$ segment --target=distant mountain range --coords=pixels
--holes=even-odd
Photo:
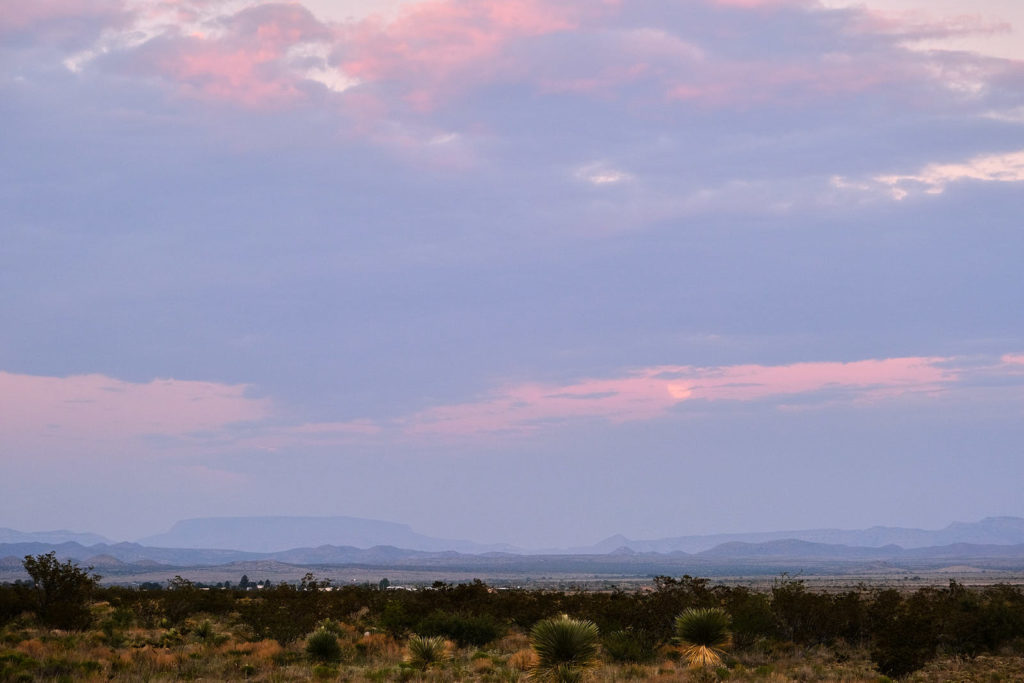
[[[101,543],[110,543],[110,540],[99,535],[90,533],[82,533],[63,530],[40,532],[23,532],[7,528],[0,528],[0,543],[24,543],[29,542],[58,543],[74,542],[86,545],[91,545]]]
[[[994,516],[975,523],[955,523],[936,531],[882,527],[854,531],[828,529],[681,537],[643,541],[614,536],[593,546],[532,554],[507,546],[438,539],[418,534],[406,525],[348,517],[253,517],[192,519],[177,523],[169,532],[144,539],[139,543],[112,543],[97,535],[63,531],[31,533],[0,529],[0,575],[18,575],[21,557],[53,551],[60,557],[93,565],[112,581],[116,576],[177,568],[230,566],[238,563],[261,562],[284,566],[346,566],[419,568],[425,571],[440,568],[495,572],[534,572],[571,571],[641,575],[664,573],[768,573],[784,571],[848,572],[942,567],[960,565],[996,569],[1024,570],[1024,518]]]
[[[455,571],[465,577],[549,577],[561,574],[591,577],[648,577],[660,574],[710,576],[770,576],[782,573],[824,575],[903,574],[909,572],[959,571],[1018,572],[1024,570],[1024,544],[1006,545],[961,544],[908,549],[892,546],[877,548],[824,544],[795,540],[782,540],[755,544],[729,542],[695,554],[682,553],[639,553],[624,547],[605,554],[561,554],[533,555],[502,553],[463,554],[452,551],[428,552],[381,546],[364,549],[329,545],[268,553],[227,550],[155,548],[126,543],[85,546],[76,543],[52,544],[38,543],[0,544],[0,582],[25,577],[20,558],[54,550],[60,559],[70,558],[92,566],[110,582],[165,581],[178,573],[187,577],[219,572],[224,577],[236,577],[247,571],[278,574],[276,580],[295,580],[308,570],[320,575],[344,568],[379,570],[380,576],[392,572],[419,572],[424,579]]]
[[[265,517],[216,517],[189,519],[178,522],[166,533],[140,539],[138,543],[152,547],[222,549],[269,553],[301,547],[314,547],[322,545],[350,546],[357,548],[368,548],[376,546],[391,546],[420,551],[453,551],[467,553],[516,550],[510,546],[499,544],[482,544],[462,540],[440,539],[418,534],[405,524],[343,516],[327,517],[300,517],[269,516]]]
[[[979,544],[1010,545],[1024,543],[1024,517],[989,517],[978,522],[968,523],[955,522],[940,530],[877,526],[862,530],[821,529],[671,537],[654,540],[632,540],[620,535],[613,536],[592,546],[573,548],[572,552],[605,552],[624,547],[639,552],[669,553],[678,551],[696,553],[716,547],[724,543],[736,542],[752,544],[786,540],[794,540],[825,544],[867,547],[875,548],[894,545],[904,548],[918,548],[962,543]]]
[[[297,548],[271,553],[260,553],[236,550],[152,547],[131,543],[83,545],[70,542],[59,544],[35,543],[0,544],[0,557],[13,557],[18,558],[54,551],[59,558],[69,558],[98,567],[115,565],[119,563],[134,565],[156,564],[170,567],[213,566],[240,562],[269,560],[293,564],[380,564],[420,557],[464,557],[458,553],[451,551],[435,553],[396,548],[391,546],[379,546],[363,549],[347,546],[326,545],[313,548]]]

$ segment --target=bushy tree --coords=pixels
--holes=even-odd
[[[92,566],[82,569],[70,559],[62,563],[57,560],[55,552],[33,556],[25,556],[22,565],[31,578],[35,589],[35,610],[42,623],[58,628],[72,630],[87,628],[91,621],[89,601],[101,577],[92,573]]]

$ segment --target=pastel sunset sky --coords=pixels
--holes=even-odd
[[[617,532],[637,538],[720,532],[884,524],[933,528],[992,515],[1024,515],[1024,4],[1017,0],[550,0],[0,0],[0,526],[26,530],[71,528],[128,540],[162,531],[181,518],[217,515],[347,515],[405,522],[424,534],[536,547],[590,543]]]

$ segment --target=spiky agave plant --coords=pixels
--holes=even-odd
[[[409,653],[408,660],[413,666],[424,670],[434,664],[444,661],[449,655],[447,642],[440,636],[428,636],[410,635],[407,645]]]
[[[530,675],[533,680],[558,683],[575,683],[582,680],[597,665],[599,652],[599,632],[597,627],[592,621],[573,619],[564,614],[561,617],[546,619],[536,623],[530,633],[531,646],[537,654],[538,660]]]
[[[691,667],[719,666],[722,662],[722,656],[732,643],[730,627],[730,618],[722,608],[690,608],[677,616],[675,623],[676,636],[683,649],[682,653]]]

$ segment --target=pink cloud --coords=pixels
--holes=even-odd
[[[320,422],[291,422],[273,414],[270,399],[250,398],[247,385],[160,379],[138,384],[95,374],[66,377],[44,377],[0,372],[0,440],[34,450],[52,445],[86,451],[91,446],[129,443],[145,436],[169,437],[183,453],[239,452],[332,447],[379,439],[496,438],[522,436],[592,420],[613,424],[655,420],[700,403],[768,401],[780,409],[864,403],[913,397],[932,398],[960,393],[975,400],[989,392],[992,380],[1024,375],[1024,354],[1012,353],[987,362],[953,357],[909,357],[840,362],[809,362],[775,366],[751,364],[710,367],[683,365],[650,366],[614,376],[563,383],[524,382],[506,386],[476,400],[432,407],[407,416],[378,420],[365,418]]]
[[[432,107],[440,90],[458,80],[461,87],[489,79],[516,66],[513,62],[502,58],[502,49],[517,39],[577,29],[584,13],[572,3],[551,3],[538,0],[435,0],[407,5],[394,20],[385,22],[377,18],[368,19],[343,29],[339,46],[341,54],[340,68],[347,74],[365,81],[397,81],[412,86],[405,98],[420,109]]]
[[[237,102],[251,106],[293,101],[304,97],[300,84],[307,78],[293,62],[302,62],[290,52],[300,46],[330,43],[332,32],[299,4],[265,4],[219,19],[208,33],[197,31],[189,35],[165,35],[146,44],[138,50],[130,68],[134,70],[155,73],[176,84],[187,94]]]
[[[319,84],[345,96],[335,103],[357,135],[392,140],[408,127],[410,109],[415,119],[468,90],[494,83],[522,83],[541,93],[569,93],[597,98],[634,97],[648,104],[653,99],[712,107],[742,107],[772,103],[783,105],[898,86],[904,83],[990,81],[1001,73],[969,61],[939,61],[923,53],[892,53],[909,39],[1003,30],[1003,24],[988,24],[965,16],[930,21],[915,14],[884,14],[863,9],[829,10],[806,0],[702,0],[707,5],[755,12],[783,9],[821,13],[835,10],[838,21],[829,30],[881,36],[891,50],[837,46],[833,51],[778,53],[773,59],[741,60],[725,51],[717,54],[714,40],[697,45],[665,26],[627,22],[630,4],[613,1],[485,0],[428,0],[404,4],[391,19],[377,16],[328,25],[321,22],[301,3],[257,4],[235,14],[231,3],[173,0],[150,0],[134,8],[135,25],[124,27],[121,38],[109,38],[69,60],[74,65],[102,54],[107,63],[143,77],[158,75],[188,95],[258,107],[304,102]],[[80,0],[56,0],[45,3],[20,3],[0,21],[0,26],[31,26],[53,16],[74,16],[96,6],[112,13],[121,5]],[[593,49],[592,59],[573,59],[545,42],[550,52],[537,53],[529,41],[556,33],[571,33]],[[712,12],[702,34],[744,40],[732,12]]]
[[[71,442],[78,440],[110,441],[149,436],[181,436],[196,432],[219,430],[231,424],[263,419],[270,413],[270,400],[247,397],[247,385],[228,385],[211,382],[155,379],[147,383],[133,383],[97,374],[57,377],[37,376],[0,372],[0,438],[24,440],[44,439]]]
[[[396,20],[368,19],[340,32],[340,70],[364,82],[390,82],[402,85],[405,102],[418,110],[428,110],[455,92],[500,80],[531,83],[541,92],[585,94],[602,98],[615,95],[624,86],[643,81],[662,84],[661,89],[672,99],[699,99],[710,105],[726,105],[766,101],[785,89],[785,100],[791,102],[793,86],[814,93],[856,92],[894,80],[895,70],[882,64],[830,63],[830,59],[808,66],[804,55],[799,62],[774,64],[762,62],[738,63],[708,57],[694,44],[656,28],[617,27],[614,19],[620,7],[618,3],[549,3],[536,0],[445,0],[409,4]],[[598,36],[594,58],[581,73],[579,64],[568,74],[560,61],[536,60],[516,47],[528,38],[559,32]],[[709,0],[710,4],[748,9],[810,6],[804,0]],[[679,83],[679,73],[690,74],[694,82]]]
[[[402,422],[405,431],[412,435],[522,434],[536,431],[545,426],[583,419],[599,419],[614,423],[653,419],[664,416],[675,406],[687,401],[747,401],[788,397],[828,390],[841,390],[860,400],[875,400],[909,393],[940,392],[957,379],[957,373],[941,366],[945,358],[911,357],[860,361],[847,363],[831,362],[801,363],[781,366],[743,365],[718,367],[658,366],[641,369],[624,376],[605,379],[589,379],[566,385],[527,383],[507,387],[494,395],[474,402],[430,408]]]
[[[455,93],[485,83],[512,81],[532,84],[539,92],[583,94],[601,98],[616,97],[632,84],[647,83],[669,99],[717,107],[740,107],[773,102],[786,105],[912,83],[949,79],[922,54],[896,60],[891,53],[871,51],[804,53],[756,61],[736,60],[699,47],[660,29],[617,26],[615,19],[619,6],[608,4],[583,8],[571,2],[552,4],[529,0],[505,4],[498,0],[445,0],[411,4],[394,21],[366,20],[341,31],[338,49],[341,71],[363,81],[396,83],[405,103],[418,110],[429,110]],[[594,58],[584,63],[558,59],[558,54],[535,58],[521,47],[526,39],[560,31],[593,37]],[[892,22],[874,24],[866,10],[842,14],[848,32],[872,32],[891,37],[891,47],[899,49]],[[750,10],[817,7],[803,0],[707,0],[708,4]],[[935,24],[907,24],[908,32],[989,30],[959,19]],[[708,33],[729,31],[728,25],[708,26]]]
[[[799,363],[785,366],[742,365],[698,370],[685,381],[690,397],[711,400],[750,400],[814,392],[832,388],[856,390],[862,397],[874,398],[897,395],[909,392],[928,392],[940,390],[948,383],[956,379],[955,373],[940,366],[947,359],[935,357],[911,357],[838,363],[832,362]],[[682,369],[684,376],[693,370]]]

